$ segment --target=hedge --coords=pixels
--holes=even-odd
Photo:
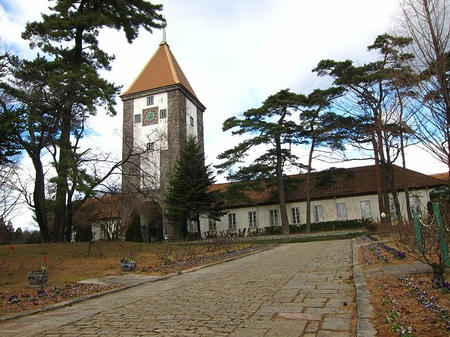
[[[331,221],[315,223],[311,224],[311,232],[322,231],[336,230],[347,229],[364,228],[370,226],[374,221],[367,219],[363,220],[355,219],[357,220],[337,221]],[[282,226],[272,226],[270,227],[264,227],[264,235],[273,235],[282,234]],[[306,232],[306,224],[299,225],[289,225],[290,233],[294,234],[298,233],[302,233]]]

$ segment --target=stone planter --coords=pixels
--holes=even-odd
[[[133,261],[123,261],[122,259],[121,263],[121,267],[122,271],[126,272],[130,272],[135,270],[136,266],[136,262],[132,260]]]
[[[48,277],[48,273],[47,272],[37,271],[39,272],[34,272],[28,273],[28,280],[29,284],[33,287],[44,287],[47,281]]]

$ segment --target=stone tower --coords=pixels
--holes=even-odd
[[[196,137],[199,143],[203,148],[203,113],[205,108],[196,95],[166,42],[164,40],[128,89],[120,96],[123,102],[123,143],[122,154],[124,162],[122,176],[122,223],[127,226],[133,217],[139,216],[144,241],[152,241],[173,236],[173,230],[168,223],[165,215],[167,207],[165,203],[171,169],[178,158],[181,147],[190,135]]]

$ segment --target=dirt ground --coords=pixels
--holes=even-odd
[[[390,277],[371,279],[367,280],[371,295],[371,302],[374,308],[374,312],[373,321],[376,328],[378,337],[386,337],[403,336],[397,332],[392,331],[395,320],[405,328],[411,327],[412,336],[421,337],[448,337],[450,332],[446,330],[446,320],[441,318],[438,313],[425,309],[423,304],[419,303],[416,296],[398,278]],[[433,288],[430,280],[432,275],[422,274],[418,274],[413,276],[422,291],[426,291],[428,298],[433,298],[433,302],[437,303],[440,307],[450,309],[450,294],[441,292]],[[398,319],[393,319],[392,308],[398,312]]]
[[[450,333],[446,328],[450,322],[441,313],[437,313],[424,305],[428,302],[420,303],[416,295],[399,277],[379,277],[377,278],[366,278],[371,296],[371,302],[374,307],[372,321],[379,337],[412,337],[449,337]],[[415,263],[417,259],[407,254],[404,259],[397,259],[378,244],[382,242],[391,247],[402,251],[401,247],[397,246],[393,240],[385,236],[375,236],[379,241],[366,242],[361,239],[359,250],[359,262],[364,269],[392,265]],[[414,280],[414,283],[427,298],[445,310],[450,310],[450,293],[444,290],[435,289],[432,285],[432,274],[404,275]],[[378,258],[374,251],[369,249],[369,244],[374,244],[383,256],[387,258],[387,262]]]
[[[120,266],[120,260],[125,257],[135,258],[137,264],[136,273],[161,275],[213,262],[225,258],[231,254],[245,253],[250,249],[257,247],[257,243],[243,243],[221,242],[193,245],[155,243],[117,242],[97,242],[91,245],[89,254],[89,243],[52,243],[28,245],[18,245],[0,246],[0,315],[9,314],[14,312],[32,309],[76,297],[109,289],[112,286],[88,285],[80,285],[75,282],[85,279],[108,276],[119,275],[123,273]],[[46,266],[49,276],[44,292],[31,288],[27,280],[27,274],[34,270],[38,270],[42,266]]]

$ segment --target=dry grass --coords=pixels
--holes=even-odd
[[[203,256],[207,257],[217,255],[229,250],[234,250],[256,245],[248,243],[214,243],[198,245],[175,245],[160,243],[110,242],[98,242],[92,245],[89,258],[87,255],[88,243],[52,243],[23,245],[5,246],[0,246],[0,292],[8,292],[21,289],[28,286],[27,273],[40,268],[46,262],[49,274],[48,286],[60,286],[68,282],[78,281],[83,279],[121,274],[120,259],[124,257],[132,257],[136,259],[138,267],[138,272],[144,270],[160,265],[168,256],[176,260]]]

